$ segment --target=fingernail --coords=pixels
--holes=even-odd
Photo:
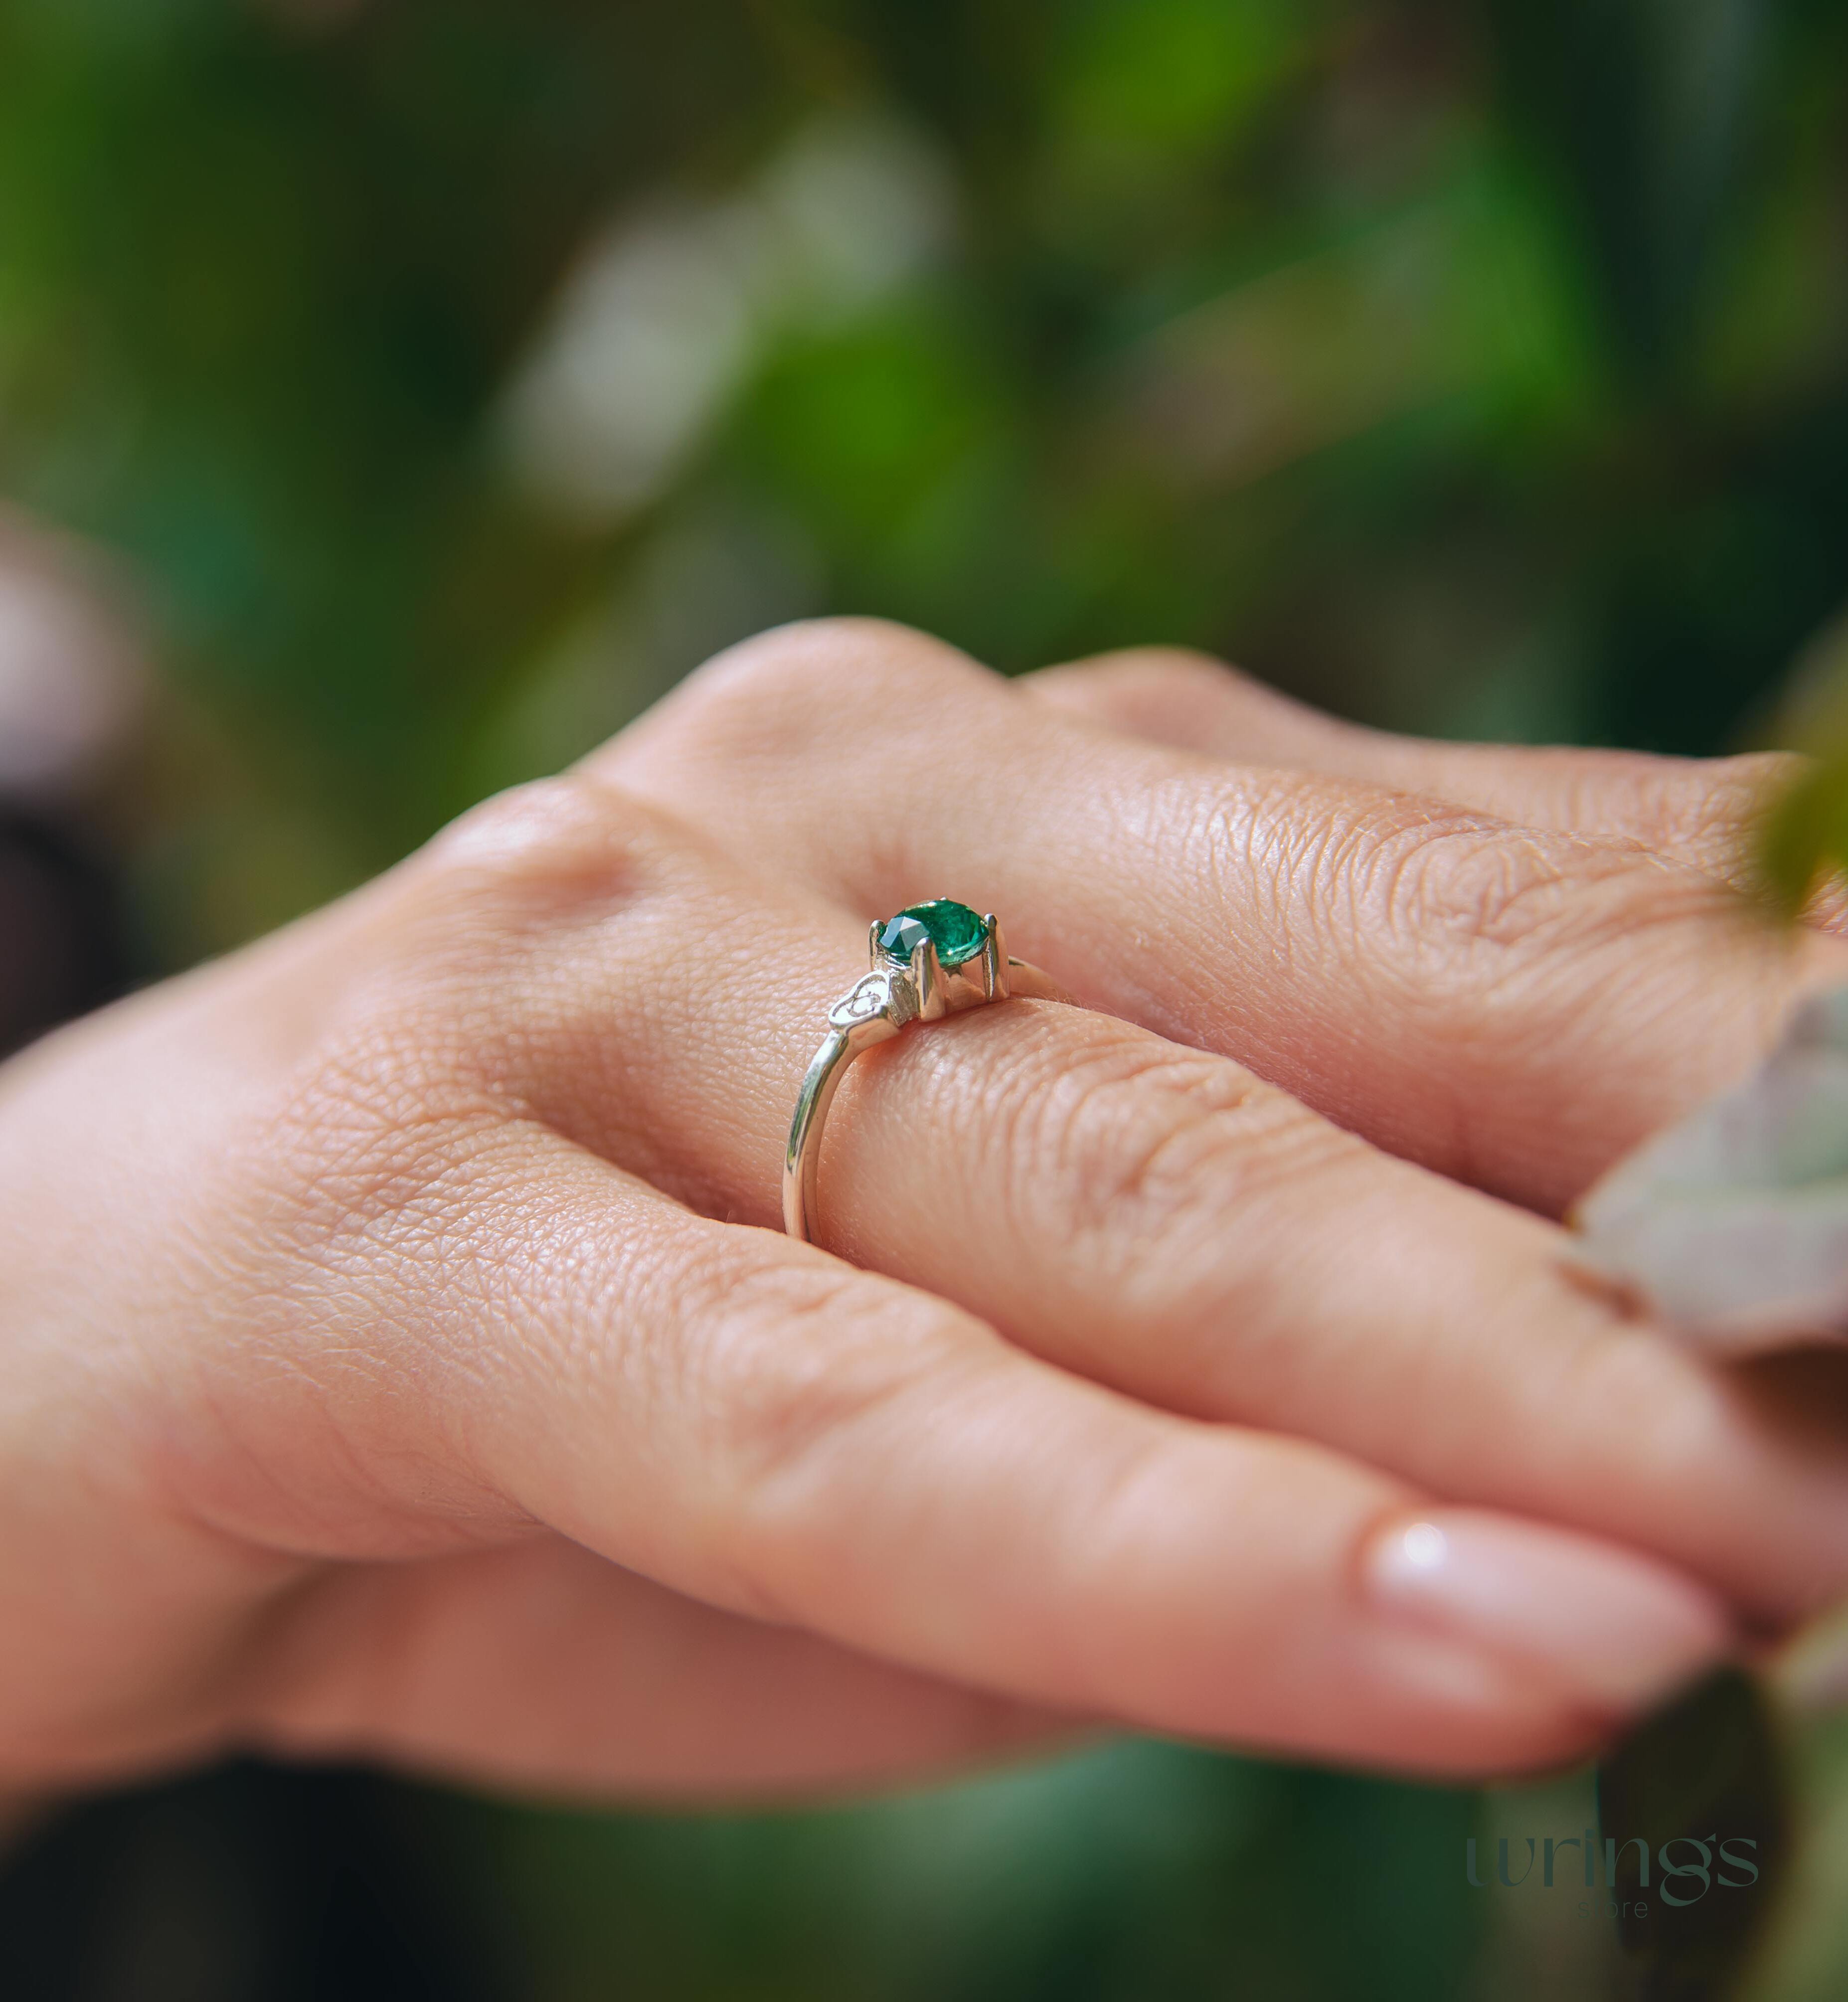
[[[1669,1691],[1728,1650],[1728,1621],[1709,1594],[1653,1561],[1585,1536],[1488,1513],[1449,1508],[1396,1522],[1375,1539],[1364,1560],[1368,1588],[1377,1601],[1400,1616],[1545,1675],[1598,1707],[1637,1710]]]

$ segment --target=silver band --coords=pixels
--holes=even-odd
[[[802,1241],[812,1241],[822,1127],[847,1066],[862,1052],[899,1034],[907,1026],[1016,996],[1067,1001],[1070,998],[1037,968],[1007,955],[997,919],[991,913],[982,918],[983,943],[979,954],[946,969],[929,938],[917,943],[906,961],[882,948],[879,922],[870,928],[871,970],[828,1011],[829,1032],[808,1067],[798,1096],[785,1154],[783,1177],[783,1216],[787,1233]]]

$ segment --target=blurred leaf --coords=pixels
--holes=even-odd
[[[1620,349],[1642,380],[1663,385],[1695,354],[1703,315],[1715,304],[1724,232],[1771,100],[1764,89],[1765,51],[1774,9],[1770,0],[1562,0],[1543,9],[1502,0],[1495,9],[1510,96],[1526,110],[1528,134],[1554,162],[1591,246]]]
[[[1069,11],[1072,26],[1052,74],[1055,101],[1065,144],[1094,150],[1178,153],[1208,143],[1222,146],[1242,112],[1262,99],[1296,59],[1320,9],[1285,0],[1088,0]]]
[[[1832,2002],[1848,1988],[1848,1605],[1839,1605],[1815,1619],[1779,1648],[1767,1665],[1766,1686],[1775,1707],[1794,1835],[1773,1923],[1756,1949],[1738,2002]]]
[[[1801,773],[1771,801],[1759,825],[1756,858],[1759,870],[1778,912],[1793,922],[1808,904],[1825,877],[1848,873],[1848,752],[1825,758]]]
[[[1772,1705],[1760,1681],[1741,1670],[1717,1672],[1634,1729],[1599,1768],[1599,1817],[1602,1836],[1619,1844],[1615,1899],[1623,1906],[1619,1937],[1641,1972],[1637,2002],[1721,2002],[1731,1994],[1753,1948],[1776,1913],[1788,1873],[1791,1823],[1783,1752]],[[1723,1869],[1721,1842],[1751,1850],[1756,1875],[1751,1882],[1718,1887],[1690,1877],[1679,1892],[1661,1874],[1679,1863],[1693,1864],[1699,1844],[1708,1848],[1703,1867],[1716,1875]],[[1653,1880],[1631,1844],[1640,1839],[1657,1861]],[[1633,1909],[1640,1896],[1648,1908],[1642,1918]]]

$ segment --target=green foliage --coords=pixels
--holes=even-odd
[[[0,489],[121,553],[145,581],[180,716],[133,817],[133,859],[155,957],[169,965],[228,944],[378,867],[481,791],[580,752],[715,649],[769,619],[841,609],[912,619],[1009,670],[1133,640],[1201,645],[1354,716],[1398,727],[1714,750],[1759,726],[1784,672],[1848,593],[1848,17],[1811,0],[0,0]],[[1462,1796],[1154,1754],[1017,1829],[1057,1885],[1023,1930],[959,1924],[980,1888],[950,1871],[917,1993],[1081,1997],[1459,1993],[1486,1966],[1502,1997],[1555,1993],[1461,1879]],[[975,1805],[703,1835],[650,1822],[455,1824],[521,1910],[556,1995],[608,1992],[602,1905],[654,1929],[657,1994],[902,1993],[908,1861],[835,1930],[829,1876],[877,1841],[978,1856]],[[1766,871],[1790,908],[1848,853],[1848,759],[1804,780],[1770,822]],[[1164,1828],[1177,1799],[1209,1802],[1170,1862],[1125,1851],[1137,1814]],[[713,1912],[753,1945],[675,1977]]]
[[[1759,868],[1774,908],[1787,919],[1795,919],[1829,875],[1848,872],[1848,755],[1838,754],[1819,760],[1800,773],[1770,802],[1759,832]]]
[[[152,582],[172,667],[218,748],[165,807],[149,850],[152,921],[171,959],[223,943],[395,855],[479,790],[585,748],[564,718],[607,727],[759,614],[851,609],[915,619],[1007,668],[1150,637],[1233,653],[1281,683],[1379,723],[1707,748],[1724,744],[1838,599],[1848,502],[1848,289],[1839,150],[1845,33],[1836,9],[1759,0],[1415,5],[1372,0],[1048,0],[1004,9],[969,0],[403,1],[343,7],[300,0],[17,0],[0,12],[0,483],[19,500],[127,552]],[[847,118],[899,135],[940,184],[933,240],[856,297],[854,275],[758,274],[721,381],[677,449],[619,505],[582,506],[508,448],[508,411],[591,246],[635,217],[723,233],[806,134]],[[693,597],[733,615],[664,625],[647,610],[661,573],[704,537]],[[285,849],[299,863],[272,896],[212,857]],[[574,696],[591,628],[607,636],[608,699]]]
[[[1638,1728],[1600,1769],[1597,1788],[1600,1827],[1645,1842],[1654,1858],[1695,1861],[1701,1841],[1709,1847],[1699,1867],[1712,1870],[1715,1850],[1750,1859],[1749,1880],[1719,1886],[1749,1893],[1728,1898],[1696,1878],[1665,1885],[1658,1874],[1648,1917],[1620,1920],[1622,1945],[1645,1969],[1643,1992],[1648,2002],[1704,2002],[1731,1995],[1773,1919],[1787,1887],[1792,1815],[1785,1747],[1773,1704],[1763,1685],[1743,1672],[1728,1669],[1714,1674]],[[1636,1850],[1627,1848],[1617,1882],[1620,1905],[1645,1888]],[[1720,1871],[1714,1874],[1743,1878],[1744,1871]]]

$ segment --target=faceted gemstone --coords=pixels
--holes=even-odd
[[[985,934],[982,916],[963,904],[947,899],[936,899],[903,910],[887,920],[878,933],[878,943],[883,953],[907,963],[918,945],[928,937],[935,947],[940,965],[949,970],[979,956],[985,947]]]

